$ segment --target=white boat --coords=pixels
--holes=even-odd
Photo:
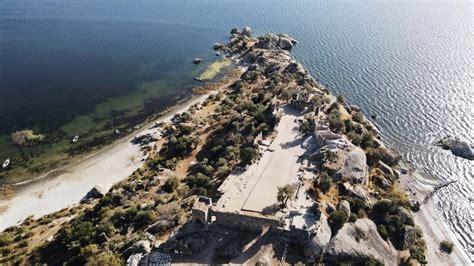
[[[193,79],[199,82],[203,82],[204,81],[200,78],[196,77]]]
[[[5,160],[2,166],[2,168],[6,168],[10,163],[10,159],[9,158]]]
[[[122,132],[118,129],[115,129],[115,134],[118,135]]]
[[[77,134],[72,140],[72,143],[74,143],[78,141],[79,137]]]

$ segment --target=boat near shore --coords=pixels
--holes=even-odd
[[[72,140],[72,143],[76,143],[78,141],[79,137],[77,134]]]

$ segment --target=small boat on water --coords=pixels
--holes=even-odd
[[[220,56],[220,53],[218,52],[216,52],[216,56]]]
[[[79,137],[77,134],[72,140],[72,143],[76,143],[78,141]]]
[[[196,77],[193,79],[199,82],[203,82],[204,81],[200,78]]]
[[[2,168],[6,168],[10,163],[10,159],[9,158],[5,160],[2,166]]]
[[[202,61],[202,59],[200,58],[194,58],[193,61],[194,64],[200,64]]]
[[[121,133],[122,132],[118,129],[115,129],[115,133],[116,135],[120,135]]]

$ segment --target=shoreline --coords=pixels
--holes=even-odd
[[[130,142],[135,136],[150,133],[157,130],[151,127],[157,122],[169,121],[177,113],[184,112],[191,106],[205,100],[210,93],[200,95],[194,95],[171,107],[161,116],[151,122],[145,124],[135,131],[127,136],[94,152],[82,156],[65,165],[34,178],[10,185],[15,189],[15,194],[9,198],[0,200],[0,207],[7,207],[0,214],[0,231],[19,223],[31,215],[36,218],[78,204],[81,198],[93,187],[100,184],[113,184],[121,181],[143,165],[148,155],[144,155],[139,146]]]
[[[420,205],[420,210],[413,213],[416,225],[420,227],[424,233],[424,237],[427,244],[426,256],[429,262],[435,265],[449,265],[470,265],[472,261],[449,227],[444,220],[441,214],[435,205],[436,197],[435,193],[424,203]],[[439,182],[436,178],[416,169],[411,165],[404,163],[409,172],[400,176],[400,183],[407,193],[409,198],[414,201],[423,202],[426,196],[432,192],[434,188]],[[444,240],[448,240],[455,244],[452,254],[443,253],[439,248],[439,243]]]

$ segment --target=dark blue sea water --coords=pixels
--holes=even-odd
[[[384,139],[418,167],[424,168],[443,181],[459,180],[436,195],[438,206],[448,224],[472,258],[474,257],[473,204],[468,200],[474,196],[473,162],[458,158],[433,146],[432,141],[450,134],[474,143],[474,69],[473,2],[396,1],[307,1],[153,0],[122,1],[118,0],[61,1],[57,0],[1,0],[0,5],[0,134],[0,149],[16,152],[6,141],[5,135],[13,130],[28,127],[47,132],[56,132],[62,127],[62,134],[71,134],[81,126],[94,131],[95,123],[83,122],[78,116],[89,117],[91,121],[106,121],[113,114],[125,118],[131,109],[146,114],[164,101],[183,96],[188,90],[189,80],[196,70],[189,62],[196,56],[210,58],[212,43],[226,41],[230,27],[251,25],[257,35],[269,32],[287,32],[300,41],[293,53],[315,77],[328,86],[333,93],[343,94],[348,102],[361,106],[367,114],[378,114],[377,124],[382,130]],[[131,94],[135,102],[122,101]]]

